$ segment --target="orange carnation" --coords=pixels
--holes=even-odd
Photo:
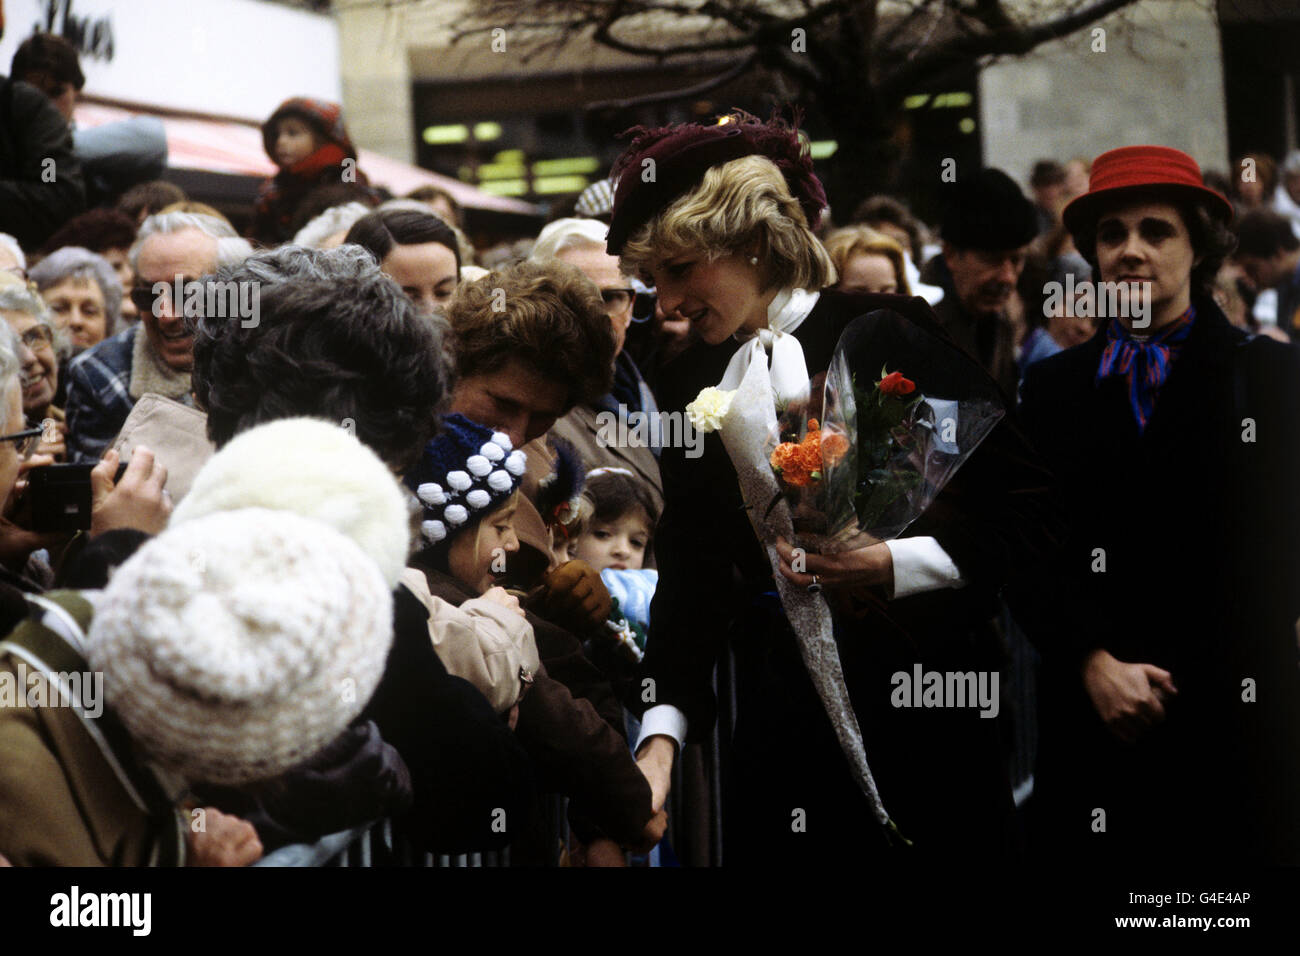
[[[840,432],[832,431],[822,435],[820,444],[822,459],[827,467],[833,467],[842,459],[849,449],[848,439]]]
[[[811,477],[812,468],[807,468],[802,451],[802,446],[794,443],[786,442],[777,446],[770,458],[770,463],[781,475],[782,479],[792,486],[799,487],[805,486]]]
[[[808,432],[800,443],[786,442],[779,444],[770,457],[770,464],[778,471],[785,482],[793,487],[804,487],[812,480],[818,479],[823,466],[823,443],[819,422],[810,418]],[[837,455],[836,460],[848,449],[845,437],[834,432],[829,438],[839,440],[831,442],[832,451]]]

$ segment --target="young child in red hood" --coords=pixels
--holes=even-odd
[[[279,168],[279,173],[264,182],[259,192],[249,238],[270,245],[292,240],[295,214],[306,197],[318,188],[343,183],[355,183],[364,189],[368,181],[356,164],[356,150],[346,131],[340,105],[320,100],[299,97],[285,100],[262,126],[265,150]]]

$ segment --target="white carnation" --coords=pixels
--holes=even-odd
[[[696,429],[704,433],[716,431],[721,428],[728,413],[736,390],[723,390],[713,387],[705,387],[697,396],[695,400],[686,406],[687,418]]]

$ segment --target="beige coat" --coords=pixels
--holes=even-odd
[[[450,674],[465,679],[483,693],[497,713],[505,713],[520,699],[525,674],[529,681],[537,672],[540,662],[532,627],[522,615],[482,597],[469,600],[458,606],[431,595],[425,573],[413,568],[406,568],[399,580],[427,607],[429,634],[439,659]]]
[[[185,819],[164,795],[158,779],[133,756],[125,731],[106,709],[99,718],[87,718],[72,707],[50,705],[56,699],[44,673],[84,673],[90,670],[79,650],[79,628],[68,628],[73,640],[29,618],[0,645],[0,686],[17,690],[21,674],[22,689],[0,707],[0,854],[17,866],[110,866],[179,865],[185,858]],[[62,606],[69,596],[48,595]]]

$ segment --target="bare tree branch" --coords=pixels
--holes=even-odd
[[[691,44],[680,44],[669,47],[644,46],[625,41],[613,35],[612,30],[616,21],[626,16],[623,0],[614,0],[608,15],[602,19],[593,35],[595,41],[614,49],[632,54],[665,58],[709,52],[733,51],[753,48],[769,43],[789,43],[792,29],[807,28],[844,11],[844,1],[826,3],[801,16],[769,21],[754,28],[747,34],[727,39]]]
[[[883,80],[881,86],[882,96],[895,99],[915,87],[922,78],[944,67],[953,60],[973,61],[989,55],[1024,54],[1042,43],[1068,35],[1130,4],[1134,0],[1097,0],[1092,4],[1056,18],[1033,26],[1016,25],[988,33],[962,36],[923,52],[902,64]]]
[[[588,112],[625,109],[640,106],[672,102],[702,95],[723,86],[750,71],[758,62],[758,55],[754,53],[736,65],[715,77],[696,85],[675,90],[627,98],[601,101],[589,104],[584,108]]]

